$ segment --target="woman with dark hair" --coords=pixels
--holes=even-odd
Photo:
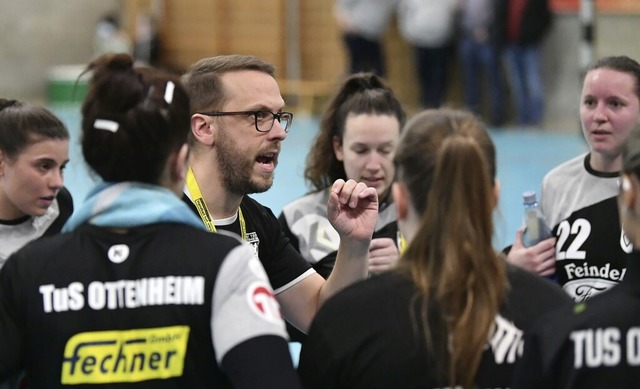
[[[326,207],[332,183],[338,179],[361,181],[377,190],[379,201],[379,215],[369,253],[369,273],[376,273],[392,267],[398,259],[398,233],[394,208],[391,201],[390,188],[394,175],[393,159],[401,128],[405,120],[405,114],[393,92],[379,77],[372,73],[359,73],[350,76],[342,83],[322,116],[320,128],[308,155],[304,172],[305,178],[312,188],[312,192],[286,205],[279,217],[283,230],[293,245],[314,268],[319,273],[326,279],[333,269],[340,240],[338,234],[328,220]]]
[[[508,255],[508,261],[543,275],[555,272],[559,284],[577,302],[582,302],[614,286],[624,278],[629,253],[632,248],[621,227],[621,223],[617,216],[617,198],[623,161],[622,152],[625,143],[640,120],[640,63],[626,56],[610,56],[598,59],[588,68],[583,81],[579,104],[582,129],[584,137],[589,146],[589,151],[574,157],[556,167],[546,174],[542,182],[541,205],[544,217],[553,231],[554,238],[548,239],[530,247],[524,247],[522,243],[522,231],[519,231]]]
[[[631,247],[624,279],[606,292],[597,295],[586,302],[577,304],[573,309],[560,309],[538,325],[528,334],[522,362],[515,376],[512,388],[636,388],[640,379],[638,344],[640,337],[640,130],[639,123],[631,131],[622,148],[621,181],[617,201],[620,222]]]
[[[123,384],[159,387],[270,387],[274,388],[299,387],[286,342],[284,322],[265,273],[251,247],[232,234],[209,234],[180,197],[186,175],[191,112],[188,95],[178,78],[151,69],[135,68],[129,54],[100,56],[87,67],[93,72],[88,93],[82,107],[82,150],[89,167],[103,179],[67,223],[61,235],[33,242],[14,254],[0,271],[0,378],[24,367],[30,386],[39,387],[86,384]]]
[[[34,239],[58,233],[73,211],[73,202],[70,194],[63,184],[63,171],[69,159],[68,153],[69,134],[63,123],[53,114],[45,108],[28,103],[0,98],[0,268],[12,253]]]
[[[392,187],[400,229],[408,242],[396,269],[347,288],[327,302],[317,314],[302,349],[299,371],[306,388],[472,387],[489,388],[508,387],[522,350],[522,335],[542,314],[556,307],[570,305],[570,300],[557,285],[519,268],[508,266],[492,248],[493,221],[492,213],[497,204],[499,187],[496,177],[495,149],[489,134],[471,113],[452,110],[428,110],[417,114],[405,127],[395,154],[396,180]]]

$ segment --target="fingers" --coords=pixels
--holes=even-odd
[[[518,228],[520,229],[516,230],[516,234],[512,247],[514,247],[519,248],[524,246],[522,241],[523,241],[524,228]]]
[[[369,252],[369,273],[377,273],[388,270],[396,266],[399,256],[399,252],[393,240],[389,238],[377,238],[372,240]]]
[[[370,248],[370,252],[386,248],[393,248],[391,249],[397,252],[398,250],[395,244],[393,239],[389,238],[374,238],[371,242]]]
[[[333,183],[332,192],[336,194],[338,201],[341,205],[350,207],[355,209],[358,205],[360,200],[365,199],[371,201],[375,201],[377,198],[377,193],[375,188],[367,187],[366,184],[352,180],[345,181],[340,178]]]

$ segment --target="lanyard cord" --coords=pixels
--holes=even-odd
[[[200,190],[199,186],[193,173],[191,167],[189,167],[186,178],[186,183],[187,187],[201,219],[205,225],[208,231],[216,233],[217,231],[213,220]],[[238,206],[238,214],[240,225],[242,239],[246,241],[246,225],[241,208]]]

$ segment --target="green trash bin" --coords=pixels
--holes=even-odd
[[[50,69],[48,77],[47,94],[48,103],[52,105],[69,104],[80,104],[86,95],[88,90],[88,76],[83,74],[83,78],[78,78],[87,65],[62,65],[56,66]]]

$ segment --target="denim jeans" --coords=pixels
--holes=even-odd
[[[415,67],[417,72],[419,84],[421,104],[423,108],[437,108],[441,106],[444,100],[446,93],[448,81],[448,67],[453,48],[450,46],[431,48],[427,47],[414,46],[414,51]]]
[[[469,110],[479,115],[481,112],[481,100],[483,97],[482,89],[485,84],[489,92],[490,106],[490,123],[496,125],[504,124],[505,118],[505,97],[503,81],[501,71],[501,63],[498,51],[495,44],[490,41],[478,42],[469,36],[464,36],[459,43],[459,52],[463,81],[463,93],[465,105]]]
[[[542,121],[544,113],[544,96],[540,71],[540,62],[539,47],[536,45],[522,46],[509,44],[505,49],[505,54],[511,89],[515,102],[518,124],[525,125],[538,125]]]
[[[349,73],[352,74],[360,72],[373,72],[379,76],[384,77],[386,73],[383,50],[379,41],[373,41],[358,35],[348,33],[343,35],[344,42],[347,49],[349,61]]]

